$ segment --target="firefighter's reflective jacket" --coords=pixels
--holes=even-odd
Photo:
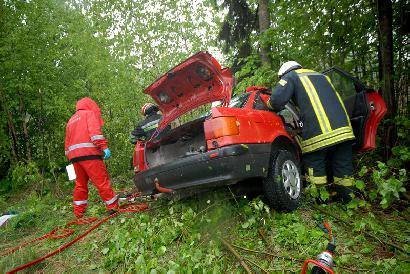
[[[153,113],[151,114],[146,116],[146,118],[140,123],[136,126],[135,130],[131,132],[131,143],[135,143],[137,139],[146,139],[144,140],[150,139],[150,138],[155,131],[162,117],[163,116],[157,113]]]
[[[72,163],[79,160],[96,159],[101,159],[103,154],[104,149],[108,148],[107,141],[103,135],[102,132],[103,121],[101,117],[101,111],[97,104],[91,99],[86,97],[78,101],[76,105],[76,112],[69,120],[66,127],[65,154]]]
[[[308,153],[355,138],[353,132],[348,115],[342,100],[336,91],[329,77],[315,71],[306,69],[298,69],[289,72],[282,77],[274,89],[268,103],[269,107],[276,111],[283,109],[286,104],[292,100],[299,108],[303,124],[301,145],[303,153]]]

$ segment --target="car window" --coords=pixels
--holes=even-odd
[[[228,106],[230,108],[240,108],[244,107],[249,97],[250,93],[246,93],[241,95],[233,97],[230,102]]]
[[[352,75],[341,69],[336,67],[331,67],[333,68],[328,69],[322,72],[330,78],[338,93],[341,95],[342,99],[350,98],[356,94],[360,92],[373,91],[373,89]]]
[[[285,108],[276,114],[281,115],[279,116],[283,117],[284,122],[288,124],[294,124],[295,118],[293,114],[290,110]]]
[[[340,74],[334,71],[328,74],[336,90],[340,95],[343,99],[350,97],[356,94],[356,88],[354,83],[351,79],[347,78]]]

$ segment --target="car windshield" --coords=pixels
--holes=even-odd
[[[230,108],[241,108],[246,104],[247,100],[248,99],[250,94],[248,93],[246,93],[241,95],[233,97],[230,102],[228,106]]]

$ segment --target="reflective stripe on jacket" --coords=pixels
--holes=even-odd
[[[103,156],[103,150],[108,147],[107,142],[102,133],[101,128],[103,124],[103,120],[101,118],[101,112],[97,104],[91,98],[83,98],[77,102],[76,112],[69,120],[66,127],[65,154],[68,158],[70,160],[80,157],[94,155]]]
[[[269,101],[270,107],[276,111],[283,109],[286,104],[291,100],[299,107],[302,121],[303,122],[301,147],[303,153],[311,152],[345,141],[355,139],[348,115],[342,100],[328,77],[312,70],[302,69],[298,69],[285,74],[278,83],[273,91]]]
[[[155,132],[162,117],[163,116],[157,113],[152,113],[154,114],[149,115],[141,122],[137,125],[135,129],[131,132],[131,136],[137,139],[145,138],[146,140],[150,139],[153,133]]]

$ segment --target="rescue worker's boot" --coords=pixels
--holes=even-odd
[[[337,193],[336,194],[334,197],[336,202],[337,201],[341,202],[344,204],[348,204],[359,192],[357,188],[353,186],[344,186],[335,184],[334,186],[333,184],[333,191]]]

